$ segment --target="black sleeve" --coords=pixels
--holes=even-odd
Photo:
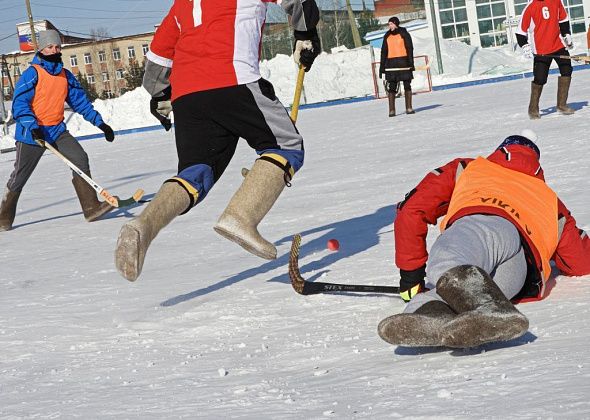
[[[569,34],[571,35],[570,23],[568,19],[567,21],[561,22],[559,23],[560,33],[563,36],[567,35],[565,34]]]
[[[379,76],[381,77],[382,73],[383,75],[385,71],[385,64],[387,57],[388,53],[387,38],[389,34],[389,32],[387,32],[384,36],[381,51],[381,56],[379,70]]]
[[[405,47],[408,55],[408,59],[411,67],[414,67],[413,44],[412,39],[409,33],[405,29],[402,33],[404,40]]]
[[[523,47],[524,45],[528,44],[528,37],[524,35],[520,34],[517,33],[516,36],[517,42],[519,46],[519,47]]]
[[[281,6],[285,12],[291,16],[291,22],[295,31],[307,32],[315,29],[319,21],[319,10],[315,0],[282,0]]]

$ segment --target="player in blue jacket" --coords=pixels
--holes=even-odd
[[[16,156],[14,169],[8,180],[7,188],[0,207],[0,231],[10,230],[14,221],[17,203],[22,190],[46,149],[37,144],[35,140],[48,142],[61,152],[65,157],[90,177],[90,172],[88,156],[76,139],[68,132],[64,119],[65,101],[76,112],[103,131],[107,141],[112,142],[114,138],[114,131],[103,120],[101,116],[93,107],[80,84],[71,72],[63,68],[61,57],[61,39],[59,33],[54,30],[40,31],[38,45],[39,49],[30,66],[22,75],[16,85],[13,102],[12,113],[16,123]],[[98,219],[114,208],[107,203],[99,201],[93,188],[73,172],[73,184],[86,220],[90,222]]]

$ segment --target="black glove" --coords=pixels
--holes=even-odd
[[[41,128],[35,128],[31,130],[31,132],[33,140],[39,140],[44,141],[44,136],[43,132]]]
[[[400,269],[400,297],[406,302],[410,301],[415,295],[425,290],[425,282],[426,270],[425,272],[426,265],[424,265],[417,269],[409,271],[404,270]]]
[[[172,109],[170,104],[171,92],[171,87],[169,86],[162,92],[163,96],[152,97],[150,101],[150,111],[153,116],[157,118],[166,131],[170,130],[172,125],[171,121],[168,117]]]
[[[106,141],[111,142],[114,140],[115,136],[113,131],[111,127],[105,123],[103,123],[99,125],[99,129],[101,129],[104,133],[104,134]]]
[[[306,31],[294,31],[295,42],[294,49],[294,56],[297,57],[297,51],[299,54],[299,61],[296,57],[296,62],[304,67],[305,72],[309,71],[315,59],[321,52],[321,43],[316,28]],[[311,41],[312,49],[304,48],[302,42],[305,41]]]

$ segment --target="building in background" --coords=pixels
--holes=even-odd
[[[83,77],[87,83],[87,87],[93,90],[102,98],[116,97],[128,90],[128,81],[130,73],[142,71],[146,54],[155,32],[95,40],[86,38],[72,37],[63,33],[48,21],[35,21],[35,30],[53,29],[57,30],[62,38],[62,59],[65,67],[75,75]],[[1,55],[0,60],[0,67],[2,71],[2,86],[6,98],[10,98],[14,89],[14,85],[24,70],[29,67],[35,53],[30,46],[30,32],[23,29],[19,34],[19,42],[22,51]]]
[[[425,18],[424,0],[375,0],[375,7],[374,16],[383,24],[387,24],[389,18],[393,16],[397,16],[401,22]]]

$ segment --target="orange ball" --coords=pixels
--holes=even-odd
[[[332,251],[338,251],[340,246],[338,240],[334,239],[329,239],[327,242],[327,248]]]

